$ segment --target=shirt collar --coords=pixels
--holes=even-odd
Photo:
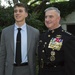
[[[24,23],[20,28],[23,30],[27,29],[26,28],[26,23]],[[15,30],[20,27],[15,23],[15,29],[14,27]]]

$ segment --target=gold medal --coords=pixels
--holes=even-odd
[[[54,56],[55,55],[55,51],[51,51],[51,55]]]
[[[50,61],[54,61],[55,60],[55,56],[50,56]]]

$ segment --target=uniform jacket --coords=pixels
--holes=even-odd
[[[38,50],[39,62],[39,75],[45,75],[45,73],[46,67],[49,71],[49,74],[46,75],[75,75],[75,36],[74,36],[71,34],[62,29],[61,26],[60,27],[56,29],[51,31],[49,30],[41,34],[40,37]],[[51,55],[51,52],[55,53]],[[61,68],[58,68],[59,67]]]

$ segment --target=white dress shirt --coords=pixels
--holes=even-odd
[[[22,61],[21,63],[23,63],[28,62],[27,55],[27,31],[26,24],[25,24],[20,27],[21,29],[21,55],[22,59],[21,57]],[[19,28],[18,25],[15,24],[14,29],[14,64],[15,62],[16,50],[16,39],[18,31],[17,28]]]

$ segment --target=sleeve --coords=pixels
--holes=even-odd
[[[0,75],[4,75],[4,71],[5,63],[5,57],[6,53],[5,48],[5,44],[4,33],[2,31],[1,38],[1,43],[0,56]]]
[[[71,37],[66,43],[64,46],[64,52],[65,64],[65,69],[66,75],[75,75],[75,37]]]

